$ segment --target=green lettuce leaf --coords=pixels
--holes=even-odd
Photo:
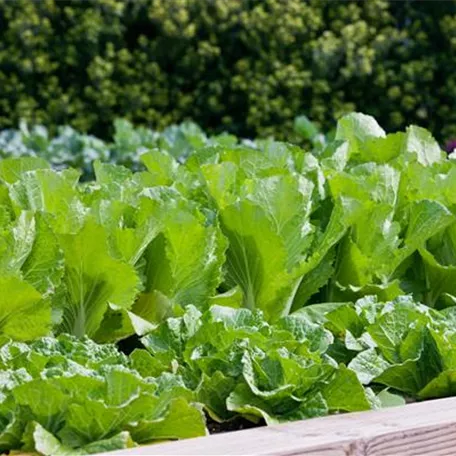
[[[77,234],[60,235],[60,242],[65,258],[65,271],[62,282],[62,289],[61,302],[57,304],[62,311],[62,321],[58,328],[59,332],[66,332],[81,337],[85,335],[94,337],[101,324],[110,303],[119,308],[130,308],[138,291],[139,279],[133,267],[114,258],[109,255],[106,231],[90,219]]]
[[[51,309],[49,300],[43,298],[41,294],[32,286],[17,276],[6,275],[0,277],[0,333],[18,340],[30,340],[47,334],[51,328]]]

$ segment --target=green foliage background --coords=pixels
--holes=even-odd
[[[32,0],[0,1],[0,128],[16,126],[20,118],[50,126],[65,124],[105,137],[110,134],[113,118],[120,117],[159,128],[190,117],[208,130],[224,129],[243,136],[270,135],[291,138],[293,118],[302,112],[325,128],[333,127],[334,119],[349,111],[358,110],[374,115],[388,131],[413,123],[425,126],[441,139],[456,135],[456,1],[409,1],[391,2],[384,0],[353,1],[305,0],[89,0],[82,1]]]

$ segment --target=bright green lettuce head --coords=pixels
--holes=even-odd
[[[204,418],[198,406],[193,404],[196,395],[188,390],[180,378],[166,373],[156,378],[144,378],[131,368],[131,362],[112,345],[98,345],[85,338],[81,340],[65,335],[58,338],[41,338],[30,344],[4,341],[0,349],[0,364],[2,371],[0,378],[0,451],[20,449],[51,456],[75,454],[88,454],[130,447],[138,443],[198,436],[206,434]]]
[[[253,421],[264,419],[268,424],[326,414],[331,411],[365,410],[371,407],[369,394],[361,386],[353,372],[338,364],[325,353],[332,340],[331,333],[306,319],[290,316],[280,320],[276,325],[270,325],[264,319],[261,312],[217,306],[213,306],[203,315],[191,306],[183,317],[168,319],[142,340],[150,355],[146,357],[142,351],[132,353],[133,365],[139,365],[142,373],[164,370],[180,373],[190,387],[196,390],[198,400],[203,403],[208,414],[217,421],[224,421],[240,416]]]

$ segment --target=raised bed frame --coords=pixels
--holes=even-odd
[[[266,427],[262,427],[173,442],[138,447],[133,449],[104,453],[103,456],[166,455],[238,455],[317,456],[445,456],[456,455],[456,398],[447,398],[373,411],[344,414]]]

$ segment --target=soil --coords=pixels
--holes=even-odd
[[[129,355],[134,349],[141,348],[145,348],[143,344],[141,343],[140,339],[137,335],[133,335],[129,337],[118,342],[117,341],[117,346],[120,351],[126,355]]]
[[[266,425],[264,422],[254,423],[247,420],[241,418],[237,418],[231,421],[220,423],[213,420],[209,417],[207,417],[207,427],[210,433],[210,434],[214,434],[234,431],[253,428],[258,427]]]

